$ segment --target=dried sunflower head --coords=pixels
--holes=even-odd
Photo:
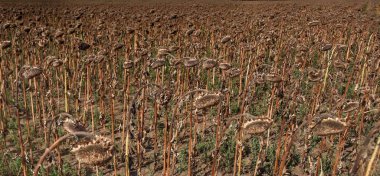
[[[202,68],[207,70],[215,67],[218,63],[216,60],[212,59],[208,59],[204,61],[202,65]]]
[[[222,70],[227,70],[231,68],[232,67],[230,63],[224,62],[223,62],[219,64],[219,68]]]
[[[322,80],[323,74],[323,70],[314,69],[310,69],[308,72],[308,77],[309,81],[314,82],[318,82]]]
[[[24,70],[19,72],[21,73],[21,74],[24,79],[31,79],[40,75],[41,73],[42,75],[43,70],[39,67],[35,66],[31,67],[27,66],[23,66]]]
[[[60,66],[63,64],[63,61],[59,59],[55,56],[47,56],[46,58],[47,62],[47,66],[59,67]]]
[[[71,152],[72,152],[76,155],[75,156],[79,163],[84,164],[96,166],[100,166],[106,164],[112,158],[114,149],[114,145],[110,139],[102,136],[95,136],[95,138],[87,143],[76,146],[78,147],[73,148]]]
[[[357,101],[352,101],[348,102],[344,105],[342,110],[344,111],[342,112],[350,112],[356,110],[358,107],[359,109],[360,103]]]
[[[229,35],[226,36],[221,39],[221,43],[224,43],[222,44],[229,42],[231,40],[231,36]]]
[[[189,59],[185,59],[183,64],[184,64],[185,67],[193,67],[199,64],[199,60],[195,58],[187,58]]]
[[[243,125],[243,129],[246,133],[254,135],[260,135],[264,133],[270,127],[273,122],[274,121],[266,116],[254,116],[250,114],[243,114],[245,115],[244,120],[245,118],[245,122]]]
[[[277,83],[282,81],[282,79],[281,75],[273,73],[269,74],[265,74],[264,76],[266,81],[273,82],[273,83]]]
[[[347,123],[337,118],[334,118],[329,117],[321,119],[319,122],[318,121],[315,125],[311,126],[313,134],[319,136],[326,136],[338,134],[344,131],[348,125],[347,124]]]
[[[85,127],[81,124],[78,122],[76,122],[70,118],[66,118],[63,122],[63,128],[68,132],[72,134],[76,132],[85,132],[87,131]]]
[[[163,57],[167,55],[168,53],[169,55],[169,50],[164,48],[162,48],[158,50],[157,53],[157,57]]]
[[[165,65],[165,61],[167,61],[163,58],[158,58],[155,60],[150,64],[151,68],[155,69],[161,67]]]
[[[220,102],[221,98],[220,94],[205,94],[207,95],[202,95],[196,98],[194,102],[194,106],[198,109],[204,109],[209,108],[216,105]]]
[[[232,68],[227,71],[227,75],[231,78],[234,78],[239,76],[241,72],[240,69],[236,68]]]

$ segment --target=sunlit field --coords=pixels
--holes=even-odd
[[[0,174],[5,176],[118,175],[134,176],[175,175],[213,176],[220,175],[264,175],[320,176],[324,175],[359,176],[380,175],[380,3],[373,1],[290,1],[189,1],[159,0],[140,1],[102,0],[56,1],[46,2],[41,0],[23,1],[0,0]]]

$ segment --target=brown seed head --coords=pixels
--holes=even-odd
[[[40,75],[40,73],[41,75],[43,70],[39,67],[35,66],[31,67],[27,66],[26,68],[25,66],[25,71],[24,71],[21,73],[23,78],[26,79],[31,79]]]
[[[204,109],[209,108],[216,105],[220,102],[221,98],[222,97],[218,94],[205,94],[207,95],[200,96],[196,98],[194,102],[194,106],[198,109]]]
[[[187,67],[193,67],[199,64],[199,60],[195,58],[189,58],[185,60],[184,61],[184,66]]]
[[[227,72],[227,74],[230,78],[234,78],[239,76],[241,72],[240,69],[236,68],[232,68],[228,70],[227,70],[226,74]]]
[[[248,114],[246,114],[244,118],[245,120],[245,122],[242,127],[243,127],[243,129],[246,133],[254,135],[260,135],[264,133],[270,127],[273,122],[274,121],[266,116],[255,116]]]
[[[75,156],[79,163],[84,164],[96,166],[100,166],[105,164],[109,161],[110,161],[113,155],[114,147],[110,139],[102,136],[96,136],[95,139],[94,139],[86,144],[78,145],[77,147],[73,148],[71,152],[72,152],[76,155]]]
[[[155,69],[161,67],[165,65],[165,59],[163,58],[158,58],[155,60],[150,64],[151,68]]]
[[[68,132],[72,134],[76,132],[85,132],[87,131],[85,127],[78,122],[76,122],[73,120],[69,118],[66,118],[64,122],[63,123],[63,128]]]
[[[349,102],[348,102],[344,105],[342,110],[344,111],[342,112],[350,112],[358,108],[360,104],[359,103],[358,101],[351,101]]]
[[[212,59],[208,59],[204,61],[202,65],[202,68],[207,70],[215,67],[218,63],[216,60]]]
[[[344,122],[336,118],[332,118],[328,117],[328,118],[321,120],[321,122],[315,125],[312,129],[313,134],[317,135],[318,136],[326,136],[338,134],[342,132],[346,129],[347,125],[346,122]]]
[[[323,76],[323,72],[322,70],[314,69],[310,69],[308,72],[308,77],[309,81],[313,82],[317,82],[321,81]]]
[[[231,40],[231,36],[229,35],[226,36],[221,39],[221,43],[224,43],[222,44],[229,42]]]
[[[264,75],[266,81],[273,82],[273,83],[277,83],[282,81],[281,75],[272,73],[270,74],[268,74]]]
[[[220,63],[219,66],[220,69],[223,70],[227,70],[231,68],[232,67],[230,63],[229,63],[223,62],[225,63]]]

